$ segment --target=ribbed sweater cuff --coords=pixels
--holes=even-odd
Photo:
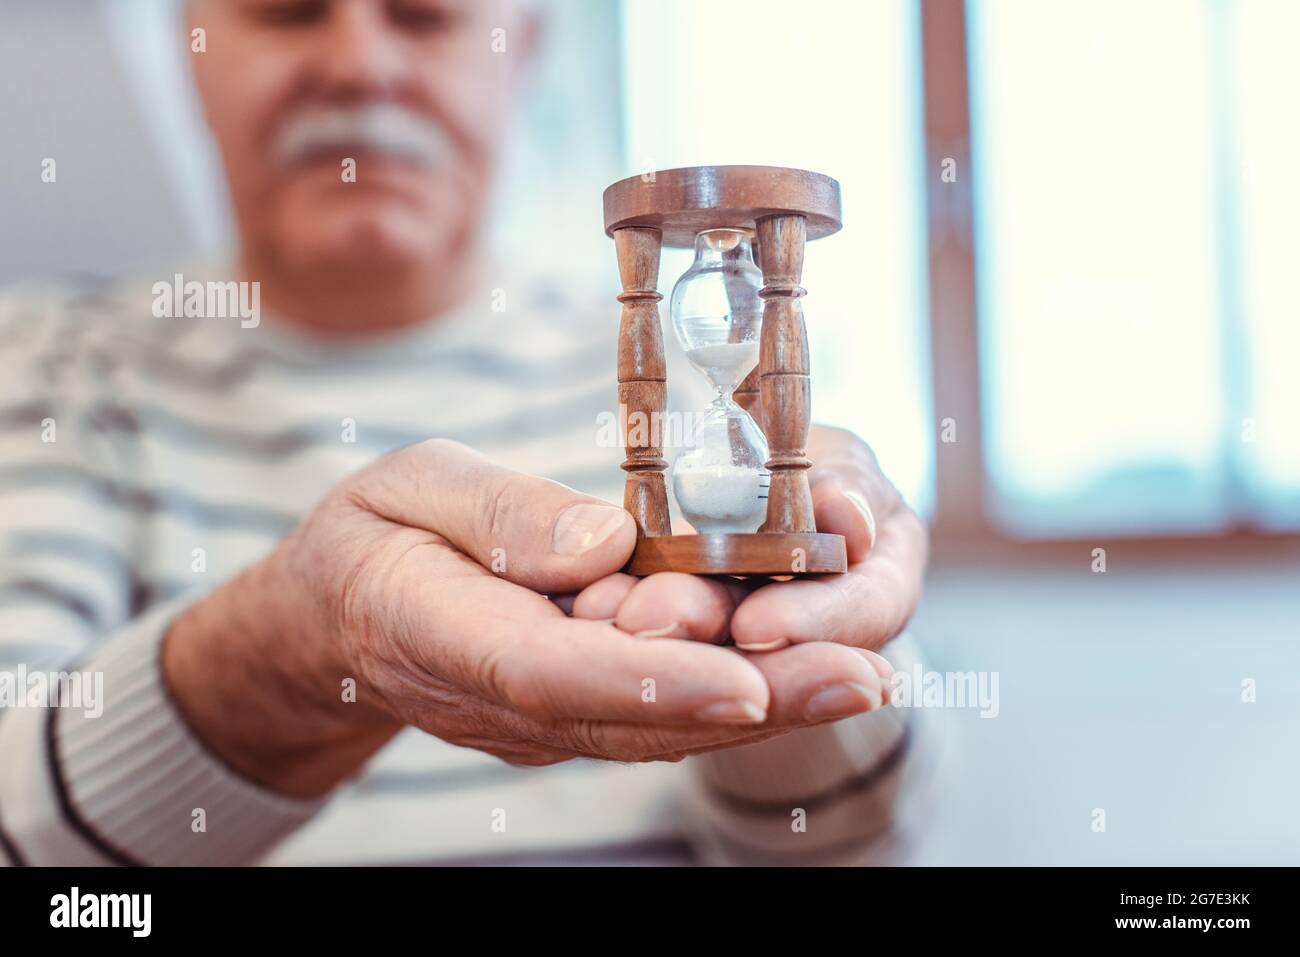
[[[903,769],[915,732],[906,709],[887,706],[870,713],[798,731],[757,744],[709,753],[690,759],[694,786],[688,798],[702,827],[696,827],[706,863],[834,863],[861,850],[865,843],[891,826]],[[909,667],[917,652],[909,640],[897,639],[881,650],[896,668]]]
[[[79,834],[116,862],[164,865],[233,865],[253,862],[280,840],[313,816],[326,800],[302,801],[280,796],[246,780],[209,753],[190,730],[171,699],[162,674],[160,658],[162,639],[185,603],[170,603],[153,611],[121,631],[78,669],[103,673],[103,712],[97,717],[83,709],[51,708],[48,729],[51,772],[64,815]]]

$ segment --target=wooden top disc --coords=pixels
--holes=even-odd
[[[729,227],[754,230],[757,219],[770,215],[795,214],[805,216],[808,241],[836,233],[842,226],[840,185],[835,179],[816,172],[782,167],[735,165],[678,168],[629,177],[610,185],[603,194],[605,228],[608,235],[623,227],[640,226],[660,229],[665,247],[692,248],[696,235],[704,229]]]

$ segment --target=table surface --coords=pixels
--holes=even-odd
[[[1235,562],[1205,566],[1127,567],[1114,546],[1106,575],[1091,574],[1087,553],[1074,566],[936,567],[912,629],[935,670],[997,670],[1001,713],[987,720],[970,711],[944,711],[948,735],[931,817],[914,833],[904,861],[919,864],[1295,864],[1300,858],[1300,702],[1300,566]],[[1242,702],[1242,681],[1255,680],[1257,701]],[[1094,808],[1106,810],[1106,832],[1092,831]]]

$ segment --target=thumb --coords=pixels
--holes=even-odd
[[[395,452],[361,472],[353,497],[373,512],[389,520],[437,534],[485,568],[510,581],[546,595],[574,591],[621,569],[630,557],[636,541],[636,527],[631,515],[620,507],[576,492],[558,483],[501,467],[462,444],[438,438]]]

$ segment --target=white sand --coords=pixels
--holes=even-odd
[[[760,354],[760,343],[756,341],[734,343],[721,343],[696,347],[686,351],[686,356],[691,363],[706,374],[716,387],[728,391],[744,379],[758,363]]]
[[[767,504],[764,486],[764,474],[761,470],[733,465],[710,465],[676,470],[673,476],[674,497],[685,518],[700,532],[754,532],[765,519]]]

